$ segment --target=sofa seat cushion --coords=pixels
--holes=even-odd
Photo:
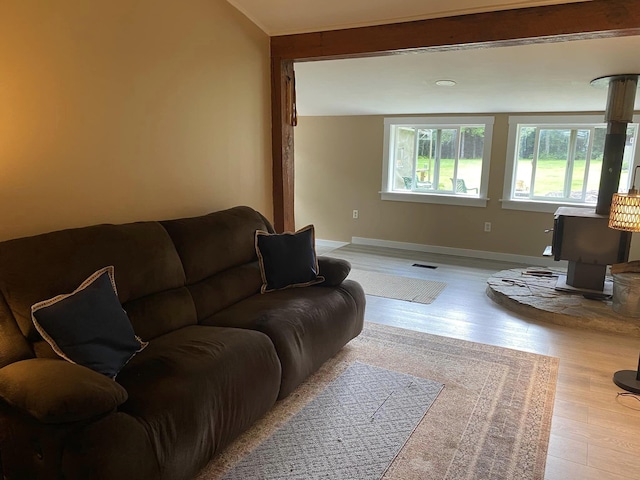
[[[280,384],[280,364],[271,342],[267,336],[257,331],[201,326],[188,326],[153,339],[145,349],[134,357],[118,375],[117,380],[128,392],[129,398],[118,410],[134,417],[145,426],[159,464],[163,467],[162,478],[187,478],[186,470],[194,474],[213,455],[269,410],[275,402]]]
[[[362,309],[359,304],[364,302],[364,295],[354,297],[350,291],[342,287],[330,288],[315,286],[302,289],[289,289],[254,295],[202,321],[206,325],[236,327],[255,330],[265,333],[272,341],[279,356],[282,367],[282,381],[278,398],[284,398],[290,393],[306,378],[340,350],[346,343],[360,333],[363,322]],[[359,293],[359,287],[356,283],[354,289]]]

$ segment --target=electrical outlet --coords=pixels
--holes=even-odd
[[[354,219],[358,219],[359,217],[359,211],[356,209],[354,209],[352,214],[353,218]]]
[[[491,232],[491,228],[492,228],[491,222],[485,222],[484,225],[484,232]]]

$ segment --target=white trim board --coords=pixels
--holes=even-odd
[[[332,248],[336,249],[339,248],[349,245],[349,242],[343,242],[330,240],[316,239],[315,241],[317,246]]]
[[[429,253],[448,255],[491,260],[523,264],[531,266],[541,266],[561,268],[567,268],[567,261],[555,261],[550,257],[537,257],[476,250],[462,249],[429,245],[383,240],[358,237],[352,237],[352,243],[358,245],[376,246]]]

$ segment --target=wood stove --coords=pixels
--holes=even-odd
[[[561,290],[595,292],[601,292],[607,295],[611,295],[613,285],[609,282],[605,282],[607,266],[616,263],[626,262],[628,258],[631,239],[631,232],[615,230],[608,228],[608,215],[597,214],[594,209],[562,207],[555,211],[552,250],[555,261],[568,260],[567,276],[560,276],[556,289]]]
[[[608,219],[613,194],[617,193],[623,160],[628,123],[632,122],[639,74],[625,74],[599,78],[592,81],[592,85],[599,87],[608,87],[608,98],[605,118],[607,129],[597,204],[596,209],[560,207],[555,213],[552,252],[555,260],[567,260],[569,263],[566,277],[560,277],[556,288],[560,290],[596,291],[611,295],[613,286],[605,282],[607,265],[628,261],[632,233],[608,228]]]

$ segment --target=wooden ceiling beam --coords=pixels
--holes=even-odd
[[[635,35],[640,35],[640,8],[637,0],[593,0],[574,3],[489,12],[384,25],[271,37],[271,56],[298,61],[389,54],[409,51],[454,49],[488,47]]]
[[[640,0],[591,0],[576,3],[498,11],[384,25],[271,37],[272,85],[272,128],[274,225],[278,231],[291,231],[295,230],[294,209],[294,143],[293,126],[285,113],[290,112],[292,95],[285,93],[293,75],[293,62],[338,58],[349,58],[423,51],[437,51],[492,47],[640,35]]]

